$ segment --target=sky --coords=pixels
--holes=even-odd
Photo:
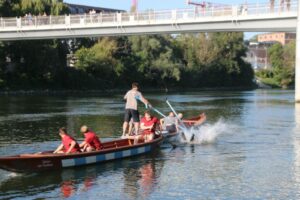
[[[182,8],[193,7],[186,4],[187,0],[138,0],[138,4],[139,10],[156,9],[169,9]],[[89,5],[102,7],[115,8],[124,10],[128,10],[130,9],[132,0],[64,0],[64,2],[79,4]],[[249,3],[257,3],[258,0],[211,0],[207,1],[203,0],[206,2],[209,2],[232,5],[233,4],[242,4],[246,2]],[[194,0],[197,2],[202,2],[204,1],[202,0]],[[264,0],[262,1],[258,1],[261,2],[268,2],[268,0]]]
[[[193,7],[186,4],[187,0],[138,0],[138,9],[140,10],[155,9],[159,10],[166,9],[187,8],[189,8]],[[103,7],[119,9],[124,10],[130,10],[132,0],[64,0],[64,2],[78,4],[95,6],[99,7]],[[209,0],[209,2],[224,4],[243,4],[244,2],[251,3],[255,3],[259,0],[218,0],[212,1],[214,0]],[[249,39],[249,38],[258,33],[245,33],[245,39]],[[197,2],[203,2],[203,0],[194,0]],[[268,2],[265,0],[263,1],[259,1],[262,2]]]

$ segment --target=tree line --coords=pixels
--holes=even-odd
[[[226,33],[205,33],[170,35],[153,35],[110,37],[76,39],[65,39],[22,41],[1,42],[0,55],[0,89],[7,89],[108,89],[128,87],[129,83],[136,81],[147,87],[157,88],[180,87],[247,87],[252,85],[254,73],[250,65],[242,59],[246,54],[247,49],[243,42],[243,33],[235,32]],[[55,15],[68,13],[67,7],[60,0],[14,0],[8,1],[0,0],[0,13],[3,17],[14,16],[23,16],[29,12],[36,15],[44,13]],[[66,54],[74,53],[76,60],[75,67],[71,68],[66,66]]]
[[[295,83],[295,57],[296,41],[294,40],[283,46],[279,43],[274,43],[271,47],[267,49],[268,59],[272,67],[268,69],[264,69],[256,72],[256,76],[264,83],[272,86],[273,87],[278,87],[285,88],[294,87]]]

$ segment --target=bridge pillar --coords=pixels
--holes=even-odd
[[[296,37],[296,58],[295,75],[295,99],[296,103],[300,103],[300,0],[298,2],[298,13],[297,20]]]

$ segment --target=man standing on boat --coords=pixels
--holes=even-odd
[[[148,101],[148,100],[144,98],[142,94],[138,90],[138,83],[132,83],[132,89],[128,91],[124,97],[125,101],[126,99],[125,113],[123,127],[123,132],[122,137],[125,137],[126,132],[129,123],[132,117],[133,120],[135,132],[135,135],[138,135],[139,127],[139,122],[140,122],[138,109],[137,106],[137,102],[138,100],[142,102],[146,105],[146,109],[149,106],[151,106]]]

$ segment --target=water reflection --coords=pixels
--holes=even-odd
[[[300,104],[295,104],[295,122],[294,139],[294,152],[295,156],[294,161],[294,176],[296,184],[298,191],[300,191]]]
[[[143,199],[147,197],[155,190],[155,186],[163,168],[163,162],[155,160],[159,157],[163,155],[159,152],[155,152],[154,154],[141,156],[134,158],[108,163],[99,166],[93,165],[79,168],[67,169],[57,172],[49,172],[34,174],[24,174],[9,178],[7,180],[0,182],[0,199],[5,198],[20,198],[24,197],[37,198],[67,198],[75,196],[84,196],[87,194],[97,197],[108,193],[99,193],[105,186],[105,181],[110,180],[114,187],[120,187],[121,182],[115,183],[111,180],[112,176],[114,180],[124,180],[124,193],[131,199]],[[123,171],[123,174],[118,172]]]
[[[156,152],[156,156],[151,158],[144,161],[142,160],[141,160],[137,162],[142,162],[144,164],[137,166],[131,165],[131,167],[129,168],[124,168],[123,172],[124,176],[124,188],[123,190],[125,194],[127,194],[130,199],[145,199],[155,190],[156,186],[157,183],[162,171],[164,164],[164,160],[160,158],[163,156],[161,152]]]

